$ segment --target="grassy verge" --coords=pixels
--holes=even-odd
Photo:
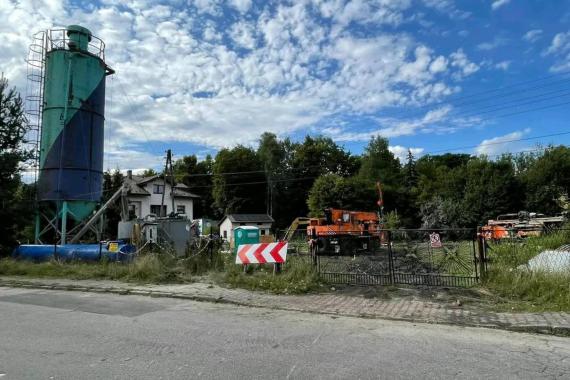
[[[273,265],[249,265],[246,272],[244,272],[243,266],[233,264],[234,258],[230,256],[226,259],[232,261],[227,263],[225,272],[214,274],[213,277],[215,281],[223,285],[254,290],[263,290],[278,294],[299,294],[320,289],[322,285],[319,281],[318,276],[307,257],[289,256],[280,274],[273,274]]]
[[[175,264],[174,260],[168,256],[150,253],[139,257],[131,263],[125,264],[110,262],[91,263],[77,262],[62,263],[54,260],[41,263],[35,263],[27,261],[20,261],[7,258],[0,260],[0,275],[25,276],[40,278],[96,279],[118,280],[127,282],[146,283],[159,283],[186,282],[191,281],[191,273],[187,268]]]
[[[552,273],[537,271],[532,272],[521,268],[531,259],[543,251],[557,248],[564,244],[570,243],[570,229],[543,236],[531,238],[518,242],[501,243],[493,246],[489,253],[491,261],[488,274],[483,284],[496,298],[498,307],[503,310],[512,311],[570,311],[570,272]]]
[[[55,260],[42,263],[35,263],[27,261],[20,261],[7,258],[0,260],[0,275],[13,276],[26,276],[36,278],[53,278],[107,280],[114,280],[138,283],[179,283],[190,282],[198,276],[207,275],[208,279],[213,280],[223,286],[237,287],[255,290],[263,290],[281,294],[296,294],[318,289],[320,285],[316,274],[307,258],[290,256],[280,275],[274,275],[272,266],[249,266],[247,272],[243,273],[243,267],[234,264],[235,256],[215,252],[212,256],[206,254],[196,255],[181,259],[176,259],[166,254],[149,253],[138,257],[132,263],[126,264],[107,262],[94,263],[74,262],[59,262]]]

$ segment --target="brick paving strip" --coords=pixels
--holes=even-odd
[[[34,279],[19,277],[0,277],[0,286],[7,287],[113,293],[127,295],[137,295],[176,298],[263,308],[355,317],[374,318],[415,322],[493,328],[515,331],[570,336],[570,313],[560,312],[530,313],[499,313],[490,311],[471,305],[459,307],[448,304],[420,300],[400,298],[386,300],[336,294],[280,295],[242,289],[230,289],[205,283],[199,283],[164,285],[139,285],[107,280]]]

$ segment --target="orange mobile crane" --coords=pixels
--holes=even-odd
[[[324,218],[310,218],[307,230],[307,234],[312,254],[329,255],[351,255],[373,251],[374,246],[379,244],[384,241],[385,231],[382,230],[384,226],[383,203],[383,195],[380,182],[377,182],[376,186],[378,191],[379,198],[377,202],[379,212],[356,211],[328,208],[324,210]]]

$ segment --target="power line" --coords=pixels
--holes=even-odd
[[[562,132],[531,137],[499,141],[495,142],[491,142],[482,144],[450,148],[439,150],[429,151],[424,154],[436,153],[449,152],[457,150],[477,148],[487,146],[497,145],[514,142],[526,141],[538,139],[542,138],[560,136],[565,135],[569,135],[570,131]]]
[[[451,116],[458,117],[456,116],[471,117],[487,114],[506,109],[515,108],[519,107],[523,105],[530,105],[553,99],[565,97],[570,95],[570,92],[563,93],[555,96],[545,97],[547,98],[533,100],[521,103],[517,103],[522,100],[529,99],[539,98],[542,96],[569,90],[570,89],[562,89],[554,92],[528,97],[504,103],[502,104],[515,103],[508,106],[503,106],[491,105],[481,108],[484,110],[488,108],[496,108],[482,112],[478,111],[469,113],[469,112],[464,113],[462,112],[452,113],[448,115]]]
[[[438,106],[450,105],[459,106],[480,103],[497,99],[497,95],[467,102],[463,102],[455,103],[459,100],[475,98],[481,95],[496,93],[505,89],[517,87],[527,84],[536,82],[555,77],[561,76],[565,79],[538,85],[525,89],[500,94],[501,97],[506,97],[519,94],[522,92],[526,92],[552,86],[556,86],[570,81],[570,78],[564,78],[569,72],[554,74],[532,80],[517,83],[510,85],[463,96],[452,98],[434,103],[416,107],[416,111],[427,109],[430,111],[436,110]],[[390,117],[409,116],[408,111],[401,111]]]
[[[250,171],[229,172],[215,173],[206,173],[184,174],[178,174],[179,177],[199,177],[214,176],[233,175],[244,174],[263,173],[267,173],[267,170],[254,170]],[[298,170],[327,168],[320,165],[310,165],[312,166],[294,167],[289,168],[286,170]]]
[[[248,185],[263,184],[274,183],[289,182],[300,181],[319,178],[316,176],[312,176],[310,177],[290,177],[288,178],[269,181],[257,181],[247,182],[235,183],[223,184],[223,186],[235,186]],[[189,189],[204,188],[213,188],[215,185],[203,185],[199,186],[188,186]]]
[[[128,105],[135,120],[135,124],[138,126],[142,133],[146,141],[149,145],[155,145],[155,149],[157,144],[153,144],[149,138],[146,132],[146,129],[143,127],[141,122],[139,118],[134,105],[131,101],[129,96],[127,93],[119,76],[117,76],[117,81],[119,84],[120,88],[124,95]]]

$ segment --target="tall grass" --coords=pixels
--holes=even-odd
[[[0,275],[25,276],[40,278],[66,278],[79,280],[84,279],[99,279],[118,280],[130,282],[143,283],[186,282],[191,281],[191,273],[176,265],[176,261],[171,256],[154,253],[147,253],[136,258],[133,262],[126,264],[104,261],[96,263],[74,262],[67,262],[63,263],[55,260],[39,263],[7,258],[0,260]]]
[[[288,256],[287,262],[283,267],[282,272],[278,274],[274,274],[273,269],[273,265],[249,265],[245,273],[242,265],[233,264],[234,257],[228,254],[226,269],[225,273],[221,273],[215,278],[220,282],[233,287],[244,288],[252,290],[263,290],[278,294],[298,294],[307,292],[318,289],[321,285],[317,274],[310,261],[310,257],[306,256]]]
[[[541,271],[530,271],[526,269],[526,263],[543,251],[555,249],[562,245],[570,243],[570,228],[538,237],[531,237],[520,241],[504,242],[491,246],[488,254],[490,261],[487,275],[484,279],[484,285],[497,295],[503,307],[510,310],[551,311],[570,311],[570,271],[552,273]]]
[[[280,294],[301,293],[316,289],[319,285],[318,276],[311,265],[309,256],[289,256],[281,274],[273,275],[273,266],[250,265],[246,273],[243,272],[243,266],[234,264],[235,256],[215,250],[210,254],[209,252],[180,259],[168,254],[151,252],[137,257],[133,262],[126,264],[111,262],[88,263],[80,262],[59,262],[55,260],[42,263],[35,263],[27,261],[19,261],[7,258],[0,260],[0,275],[17,276],[25,276],[39,278],[96,279],[117,280],[138,283],[174,283],[189,282],[199,275],[208,275],[214,280],[222,284],[234,287],[240,287],[255,290],[265,290]]]

